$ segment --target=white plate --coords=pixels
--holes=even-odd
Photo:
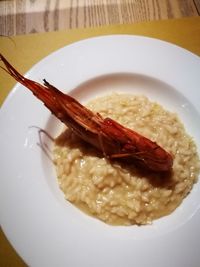
[[[28,90],[17,84],[3,105],[0,114],[1,179],[0,184],[0,217],[3,230],[14,247],[28,265],[33,266],[129,266],[157,266],[162,267],[174,266],[178,267],[189,266],[198,267],[200,260],[200,233],[199,229],[200,221],[200,182],[196,184],[191,193],[174,213],[158,220],[149,226],[113,227],[86,215],[65,200],[57,185],[55,172],[51,162],[41,147],[41,143],[46,151],[51,148],[51,140],[43,133],[40,141],[38,126],[54,136],[59,132],[60,124],[49,112]],[[114,35],[88,39],[62,48],[41,61],[25,75],[41,83],[43,78],[63,90],[70,93],[83,102],[97,95],[115,91],[138,93],[147,95],[150,99],[158,101],[168,109],[178,113],[184,123],[187,130],[195,139],[199,149],[200,146],[200,90],[200,58],[189,52],[174,45],[159,40],[137,36],[119,35]]]

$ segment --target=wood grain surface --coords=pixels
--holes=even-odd
[[[200,14],[200,0],[10,0],[4,1],[0,0],[0,35],[15,35],[33,33],[54,31],[77,28],[82,28],[116,24],[125,24],[163,19],[177,18],[199,16]]]

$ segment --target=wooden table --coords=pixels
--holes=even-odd
[[[10,0],[4,1],[0,0],[0,35],[15,35],[33,33],[55,31],[76,28],[82,28],[118,24],[126,24],[138,22],[166,19],[199,16],[200,14],[200,0]]]

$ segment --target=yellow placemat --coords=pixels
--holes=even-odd
[[[94,29],[81,29],[62,32],[56,32],[12,37],[12,39],[5,37],[0,37],[0,51],[21,73],[25,73],[30,68],[41,59],[50,53],[64,46],[79,40],[99,35],[118,34],[131,34],[142,35],[157,38],[171,42],[189,50],[198,55],[200,55],[200,17],[194,17],[196,18],[177,19],[173,20],[159,21],[129,25],[108,26]],[[17,267],[26,266],[21,259],[17,255],[8,242],[2,232],[0,232],[0,267],[8,266]],[[0,104],[2,104],[7,95],[16,82],[1,70],[0,71]]]

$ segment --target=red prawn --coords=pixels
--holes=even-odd
[[[158,172],[169,171],[172,169],[173,161],[172,155],[166,151],[156,143],[130,129],[123,126],[110,118],[104,118],[98,113],[94,113],[85,107],[72,97],[58,90],[57,88],[50,84],[45,79],[43,85],[24,77],[0,54],[0,58],[6,67],[1,67],[6,71],[17,81],[32,91],[33,94],[44,103],[47,108],[60,120],[64,123],[79,137],[99,150],[103,152],[104,156],[110,159],[127,159],[130,163],[130,160],[151,170]]]

